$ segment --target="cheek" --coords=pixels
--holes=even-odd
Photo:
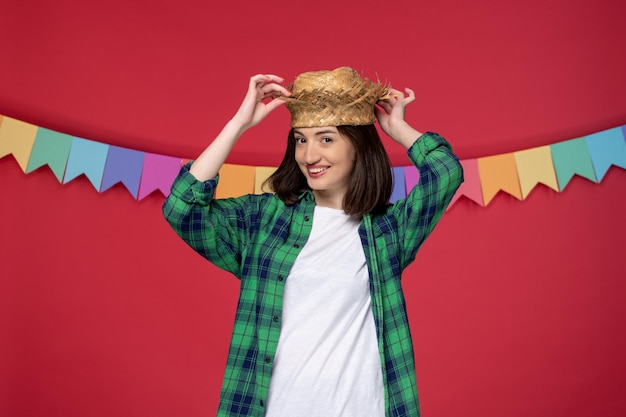
[[[295,161],[299,164],[301,163],[303,157],[303,153],[301,149],[297,148],[296,148],[294,152],[294,157]]]

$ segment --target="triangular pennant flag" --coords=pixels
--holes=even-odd
[[[255,191],[255,178],[256,168],[252,166],[248,166],[228,164],[224,164],[219,171],[220,178],[218,186],[216,190],[216,198],[224,198],[237,197],[256,192]]]
[[[28,162],[37,133],[38,127],[34,125],[4,116],[0,128],[0,158],[12,154],[20,166],[23,172],[26,172]]]
[[[85,139],[74,137],[72,143],[65,173],[63,183],[67,183],[82,174],[86,175],[96,190],[100,190],[101,183],[108,152],[109,145]]]
[[[145,154],[143,152],[115,146],[111,146],[108,153],[100,190],[102,192],[108,189],[118,182],[122,182],[135,199],[137,199],[143,164]]]
[[[271,167],[256,167],[255,173],[254,192],[256,194],[261,194],[265,192],[273,192],[266,187],[264,190],[262,186],[264,181],[275,172],[277,168]]]
[[[510,153],[486,157],[477,159],[477,162],[482,188],[484,203],[485,206],[489,204],[496,194],[501,190],[521,200],[522,198],[514,155]]]
[[[146,153],[144,159],[138,196],[137,199],[140,200],[156,190],[160,190],[165,197],[169,195],[171,186],[181,167],[181,158],[177,158],[155,154]]]
[[[60,133],[44,128],[39,128],[35,140],[27,167],[26,173],[29,173],[44,165],[48,165],[55,175],[60,183],[62,182],[72,143],[72,137],[68,135]]]
[[[393,186],[392,193],[390,199],[390,203],[393,203],[397,201],[406,197],[406,189],[405,180],[404,167],[393,167],[392,170],[393,182]]]
[[[418,169],[414,166],[408,166],[404,168],[405,182],[405,187],[406,195],[408,195],[413,188],[419,181],[419,173]]]
[[[614,128],[587,136],[586,139],[590,157],[591,157],[596,175],[597,181],[600,182],[612,164],[620,167],[626,169],[626,144],[621,128]]]
[[[524,200],[539,182],[551,188],[557,192],[559,192],[558,184],[553,164],[549,146],[544,146],[521,151],[514,153],[517,168],[520,188]]]
[[[575,174],[588,179],[594,182],[597,182],[593,166],[585,138],[578,138],[550,145],[553,163],[557,178],[560,191],[563,191],[566,186]]]
[[[478,168],[478,164],[476,159],[460,160],[463,170],[464,181],[460,186],[449,204],[448,209],[462,196],[465,196],[479,205],[484,206],[482,190]]]

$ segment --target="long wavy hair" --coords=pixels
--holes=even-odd
[[[362,216],[367,213],[374,213],[384,208],[388,203],[392,192],[393,182],[390,162],[377,130],[374,124],[358,126],[337,126],[338,132],[349,140],[354,147],[356,156],[352,173],[349,180],[348,189],[343,202],[343,210],[348,214]],[[282,162],[275,172],[263,183],[263,187],[269,187],[286,205],[292,205],[296,203],[301,193],[309,189],[306,178],[300,169],[295,159],[295,151],[296,147],[294,129],[291,129],[288,136],[286,149]]]

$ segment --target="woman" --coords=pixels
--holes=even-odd
[[[289,91],[280,85],[284,79],[274,75],[255,75],[250,80],[248,91],[237,113],[198,159],[181,170],[163,207],[164,215],[177,233],[195,250],[219,267],[241,278],[240,295],[217,416],[419,416],[412,343],[400,280],[402,271],[413,261],[418,249],[437,223],[462,180],[462,170],[448,143],[436,133],[421,134],[404,121],[405,107],[416,99],[413,91],[399,92],[361,78],[353,69],[344,67],[335,70],[304,73],[297,77]],[[219,170],[239,136],[285,102],[292,115],[292,125],[283,162],[267,182],[276,194],[250,195],[233,199],[213,200]],[[406,198],[388,205],[392,184],[389,162],[374,125],[376,119],[385,133],[408,150],[409,157],[419,170],[421,179]]]

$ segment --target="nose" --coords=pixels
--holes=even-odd
[[[305,154],[305,162],[310,165],[319,162],[320,158],[320,154],[317,148],[314,143],[310,142],[309,141],[306,145]]]

